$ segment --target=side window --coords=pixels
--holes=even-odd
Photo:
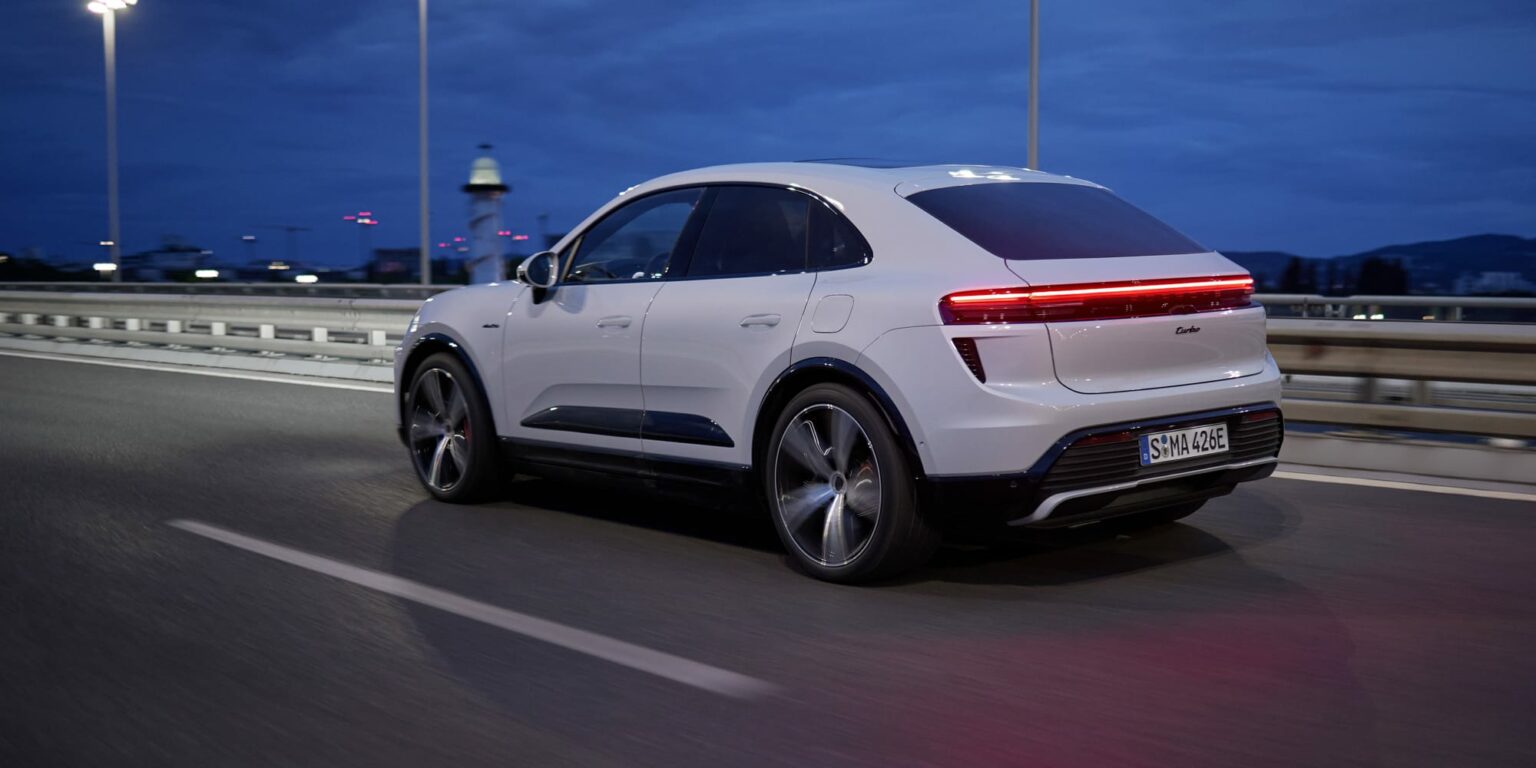
[[[691,277],[743,275],[802,271],[806,269],[808,214],[812,199],[804,194],[781,188],[746,186],[722,186],[718,188],[693,251],[687,274]]]
[[[811,206],[809,259],[812,269],[829,269],[867,264],[872,258],[871,250],[867,243],[847,219],[820,201],[814,201]]]
[[[703,194],[703,189],[684,189],[647,196],[616,209],[585,233],[576,247],[574,255],[562,282],[577,284],[662,279],[680,235]]]

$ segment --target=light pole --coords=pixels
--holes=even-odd
[[[110,254],[113,266],[112,277],[114,283],[121,280],[120,222],[119,215],[116,111],[115,39],[115,12],[136,4],[139,0],[101,0],[88,3],[86,8],[102,17],[105,67],[105,86],[106,96],[108,203]]]
[[[430,285],[432,281],[429,239],[428,126],[428,73],[427,50],[427,14],[428,0],[418,0],[419,44],[419,162],[420,229],[419,238],[420,280],[422,285]]]
[[[1027,129],[1028,133],[1027,144],[1027,166],[1031,169],[1038,170],[1038,115],[1039,65],[1039,0],[1030,0],[1030,51]]]

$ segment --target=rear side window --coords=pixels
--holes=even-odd
[[[717,189],[694,248],[687,276],[700,277],[761,274],[802,271],[806,269],[809,206],[813,201],[809,196],[783,188],[744,186],[722,186]]]
[[[809,258],[812,269],[830,269],[868,264],[872,256],[869,245],[849,221],[826,204],[814,200],[811,204]]]
[[[906,199],[997,257],[1014,260],[1071,259],[1204,253],[1207,249],[1162,222],[1103,189],[1076,184],[1029,182],[1025,183],[985,183],[928,190],[911,195]]]

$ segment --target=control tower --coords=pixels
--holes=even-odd
[[[461,188],[470,195],[470,247],[468,264],[469,282],[473,284],[496,282],[505,279],[505,259],[498,233],[501,229],[501,199],[511,188],[502,181],[499,165],[489,154],[492,145],[482,144],[478,147],[484,154],[473,161],[469,181]]]

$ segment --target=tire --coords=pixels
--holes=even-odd
[[[921,516],[911,464],[881,410],[863,394],[841,384],[819,384],[808,388],[791,399],[775,421],[765,453],[761,475],[767,505],[776,530],[795,564],[814,577],[832,582],[853,583],[891,577],[926,563],[939,544],[939,534]]]
[[[418,479],[426,490],[438,500],[455,503],[470,503],[490,498],[498,489],[500,477],[497,456],[497,440],[487,401],[479,383],[458,358],[448,353],[437,353],[425,359],[414,373],[402,411],[406,432],[406,446]]]
[[[1118,531],[1137,531],[1167,525],[1192,515],[1204,505],[1204,500],[1175,506],[1135,513],[1106,521]]]

